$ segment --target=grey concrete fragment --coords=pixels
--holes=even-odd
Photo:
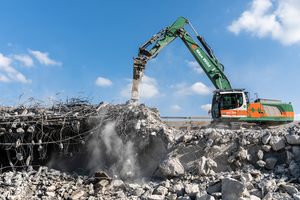
[[[52,192],[55,191],[56,187],[54,185],[50,185],[52,186],[47,187],[46,191],[48,192]]]
[[[253,179],[252,175],[249,173],[242,173],[241,175],[241,179],[240,177],[242,183],[246,184],[244,183],[250,183]]]
[[[210,148],[212,149],[210,149],[212,153],[216,154],[217,153],[221,152],[221,147],[214,145],[214,146]]]
[[[169,194],[167,197],[168,200],[176,200],[177,198],[177,194]]]
[[[268,133],[262,137],[262,140],[263,144],[267,144],[269,141],[271,137],[271,135],[272,134]]]
[[[277,151],[285,148],[285,143],[284,138],[280,138],[279,136],[275,136],[271,137],[271,138],[269,143],[274,151]]]
[[[125,189],[125,185],[123,181],[119,179],[115,180],[114,179],[112,183],[113,187],[123,189]]]
[[[46,195],[50,197],[55,197],[55,192],[46,192]]]
[[[249,195],[251,196],[246,199],[249,200],[260,200],[262,199],[254,195]]]
[[[239,158],[244,160],[248,160],[248,151],[242,148],[239,152],[238,155]]]
[[[184,195],[184,196],[179,199],[181,200],[191,200],[191,199],[188,195]]]
[[[300,157],[300,146],[293,146],[292,149],[293,153],[295,157]]]
[[[162,186],[158,186],[154,191],[153,194],[159,195],[163,195],[164,196],[168,193],[168,189],[166,187]]]
[[[221,192],[221,182],[219,182],[215,184],[208,187],[207,190],[208,193],[211,194],[218,192]]]
[[[293,194],[293,196],[294,200],[300,200],[300,193],[295,194],[297,193]]]
[[[288,144],[297,145],[299,145],[300,143],[300,136],[298,135],[286,135],[285,137]]]
[[[259,189],[252,189],[250,192],[249,190],[250,196],[254,195],[252,196],[256,196],[261,199],[262,197],[262,191]]]
[[[185,193],[192,198],[195,198],[197,193],[199,193],[199,188],[198,184],[185,184]]]
[[[209,169],[216,168],[217,167],[217,163],[213,160],[209,158],[206,159],[206,164],[208,168]]]
[[[74,191],[70,197],[69,198],[69,199],[74,200],[80,199],[80,198],[84,196],[85,192],[81,190],[77,190],[75,191]]]
[[[21,134],[25,132],[23,128],[19,128],[15,131],[20,134]]]
[[[199,195],[196,196],[196,200],[214,200],[216,199],[212,196],[207,194],[205,194],[201,196]]]
[[[243,192],[245,188],[244,184],[239,181],[238,181],[234,179],[229,178],[226,178],[222,179],[222,199],[225,200],[230,200],[237,199],[243,196]]]
[[[212,131],[209,135],[208,139],[210,139],[214,141],[215,140],[221,137],[221,134],[216,131],[217,130],[212,130]]]
[[[297,194],[298,192],[297,188],[296,188],[293,186],[285,184],[282,184],[281,186],[286,192],[292,196],[294,195],[292,194]]]
[[[160,170],[164,176],[173,176],[177,177],[183,175],[185,171],[183,166],[178,158],[169,156],[159,164],[159,168]]]
[[[147,197],[147,200],[163,200],[166,198],[164,196],[160,195],[151,195]]]
[[[136,189],[131,193],[135,196],[140,196],[146,191],[142,188],[138,188]]]
[[[182,196],[184,191],[184,187],[182,183],[178,183],[176,184],[168,190],[175,193],[179,196]]]
[[[207,139],[206,145],[207,147],[211,147],[212,143],[213,145],[213,141],[214,140],[210,139],[208,141]]]
[[[266,164],[267,163],[261,160],[259,160],[256,162],[259,167],[264,167]]]
[[[276,200],[274,199],[278,200],[276,199],[280,200],[278,199],[287,200],[293,200],[293,198],[288,195],[289,194],[283,193],[270,192],[262,199],[265,200],[274,200],[272,199]]]
[[[207,175],[209,169],[208,168],[206,164],[206,160],[207,160],[204,156],[200,158],[198,165],[198,169],[199,175]]]
[[[263,145],[262,147],[263,151],[268,152],[270,151],[272,147],[269,145]]]
[[[272,158],[267,158],[266,161],[266,165],[264,166],[267,170],[268,169],[272,170],[275,166],[277,162],[277,158],[276,158],[270,157]]]
[[[259,150],[257,153],[257,155],[260,161],[261,160],[262,160],[264,155],[263,151]]]

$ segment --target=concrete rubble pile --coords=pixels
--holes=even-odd
[[[98,160],[106,165],[97,164],[90,176],[62,172],[42,166],[35,170],[29,167],[25,170],[5,172],[1,174],[0,181],[1,186],[0,193],[2,199],[13,199],[30,197],[38,199],[139,199],[156,200],[160,199],[207,200],[220,199],[227,200],[240,199],[255,200],[262,199],[266,200],[279,199],[300,199],[300,125],[296,123],[288,125],[275,129],[246,129],[234,130],[210,128],[204,128],[197,130],[179,130],[167,126],[161,119],[157,108],[149,108],[144,104],[128,102],[124,104],[118,104],[114,105],[104,104],[98,109],[98,114],[89,118],[90,124],[94,126],[92,141],[98,139],[103,149],[102,153],[113,152],[111,148],[116,146],[107,145],[116,142],[121,149],[117,153],[119,157],[112,153]],[[100,136],[109,130],[108,135],[116,134],[118,138],[108,138]],[[122,154],[126,149],[130,143],[130,154]],[[91,159],[98,159],[93,156],[87,157]],[[122,159],[118,162],[111,158]],[[86,147],[91,144],[88,140]],[[117,173],[125,169],[124,173]]]

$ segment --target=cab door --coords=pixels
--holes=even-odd
[[[221,104],[220,108],[221,112],[221,116],[224,118],[236,118],[247,117],[247,108],[246,99],[244,93],[242,92],[236,93],[238,92],[226,92],[222,94]]]

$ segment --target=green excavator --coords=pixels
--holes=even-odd
[[[131,99],[134,101],[139,101],[139,89],[146,65],[148,60],[157,56],[158,53],[175,39],[179,36],[182,40],[194,57],[213,84],[216,89],[213,93],[212,107],[210,111],[212,115],[212,123],[250,123],[270,125],[278,125],[293,122],[294,118],[294,113],[293,106],[289,103],[284,103],[278,100],[262,99],[257,99],[251,103],[249,93],[244,91],[244,89],[232,89],[230,82],[224,72],[224,67],[216,57],[208,44],[207,44],[202,36],[199,36],[187,18],[180,17],[174,23],[166,28],[161,30],[142,45],[138,51],[138,57],[134,57],[133,72],[133,80],[132,95]],[[185,29],[187,23],[195,33],[202,47],[193,39]]]

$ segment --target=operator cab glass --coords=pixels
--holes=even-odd
[[[220,115],[222,111],[235,110],[244,110],[246,109],[245,104],[247,100],[247,99],[244,98],[243,92],[238,92],[230,90],[228,90],[223,92],[215,91],[214,93],[212,105],[212,111],[211,109],[212,117],[215,119],[222,117],[223,117],[224,114]],[[225,117],[228,117],[234,115],[234,117],[239,117],[240,113],[239,115],[237,111],[235,112],[231,112],[229,115],[227,112]]]
[[[238,108],[242,106],[243,104],[243,97],[242,93],[230,93],[226,94],[222,94],[220,109],[221,110],[228,110]]]

